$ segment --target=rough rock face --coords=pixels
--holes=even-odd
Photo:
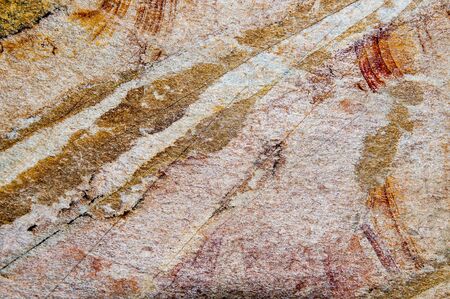
[[[88,0],[3,0],[0,5],[0,298],[446,298],[450,297],[449,278],[448,114],[449,108],[449,7],[447,1],[423,0]]]

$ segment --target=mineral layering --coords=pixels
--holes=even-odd
[[[0,0],[0,298],[450,298],[449,231],[449,95],[450,3],[440,0]]]

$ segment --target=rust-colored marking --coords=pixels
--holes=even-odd
[[[381,236],[385,236],[386,241],[390,241],[388,235],[388,231],[392,231],[394,236],[399,240],[396,243],[390,242],[397,246],[400,246],[404,256],[412,262],[417,270],[424,266],[424,261],[420,256],[415,241],[406,233],[406,229],[401,220],[400,213],[397,203],[398,192],[395,186],[393,178],[388,177],[384,185],[378,187],[372,190],[369,194],[367,205],[371,210],[377,212],[373,214],[373,220]],[[388,219],[380,219],[384,216]],[[378,227],[384,223],[383,227]]]
[[[201,267],[208,264],[209,268],[208,271],[210,275],[213,275],[217,265],[217,260],[220,254],[220,249],[222,245],[222,239],[219,235],[218,237],[213,236],[212,238],[208,239],[202,245],[200,249],[196,253],[194,258],[192,262],[192,266],[197,267]]]
[[[111,267],[112,263],[103,259],[93,256],[84,256],[87,257],[91,260],[90,263],[90,270],[86,276],[90,279],[94,279],[101,275],[101,273],[104,269],[109,268]]]
[[[363,106],[359,103],[356,103],[349,99],[344,99],[339,102],[339,104],[340,108],[344,111],[349,114],[353,114],[362,109],[361,106]]]
[[[382,242],[374,232],[371,227],[367,224],[363,224],[361,227],[362,231],[374,250],[379,260],[385,269],[391,272],[398,272],[398,268],[395,262],[390,253],[388,249],[383,249]]]
[[[134,278],[127,279],[125,278],[116,279],[110,278],[109,281],[111,285],[111,291],[110,295],[114,298],[119,298],[128,297],[132,294],[136,294],[139,290],[139,286],[137,280]]]
[[[336,239],[335,237],[327,238],[322,241],[325,244],[323,256],[321,262],[324,272],[322,279],[327,281],[328,291],[325,293],[327,298],[356,298],[358,291],[363,287],[372,284],[372,277],[377,271],[375,266],[376,262],[371,259],[366,253],[360,243],[362,236],[358,234],[353,234],[349,239],[340,237]],[[382,255],[384,252],[377,242],[375,237],[371,234],[369,227],[368,231],[369,237],[373,242],[377,252],[381,254],[384,263],[390,267],[395,266],[389,263],[389,258]]]
[[[80,10],[75,12],[71,17],[72,19],[77,21],[90,32],[90,39],[93,40],[97,39],[100,35],[111,34],[115,31],[115,29],[117,18],[124,18],[127,13],[131,3],[131,0],[103,0],[99,5],[98,9],[90,10]]]
[[[71,246],[63,250],[62,254],[62,258],[66,259],[67,260],[71,260],[80,261],[84,259],[86,255],[86,252],[79,248],[75,246]]]
[[[411,24],[398,24],[394,23],[385,28],[381,28],[372,34],[357,42],[354,47],[361,72],[368,85],[373,92],[377,92],[380,88],[385,86],[388,80],[401,78],[405,74],[412,74],[416,73],[417,67],[416,62],[419,49],[425,47],[425,45],[420,45],[421,41],[417,36],[422,28],[414,22]]]
[[[389,70],[389,72],[395,76],[396,78],[400,78],[403,74],[399,68],[392,55],[388,41],[389,39],[389,34],[387,30],[379,30],[377,34],[377,42],[379,50],[379,54],[381,57],[385,65]]]
[[[110,13],[119,17],[124,17],[126,14],[128,10],[131,3],[131,0],[103,0],[100,6],[101,9],[106,12]]]
[[[378,79],[386,78],[391,77],[392,73],[387,66],[384,61],[381,52],[379,45],[379,37],[377,34],[376,36],[372,36],[368,41],[368,45],[367,50],[371,55],[370,64],[371,62],[371,67]]]
[[[167,274],[167,278],[171,281],[168,288],[173,289],[182,290],[188,293],[192,288],[193,283],[198,288],[204,289],[209,289],[212,283],[214,278],[217,274],[217,268],[223,244],[223,236],[217,233],[213,233],[213,235],[206,237],[202,240],[202,243],[198,249],[190,255],[186,257],[179,263],[173,267],[171,271]],[[192,273],[197,273],[201,271],[202,274],[192,278]]]
[[[177,6],[178,4],[178,0],[142,0],[138,2],[136,12],[135,27],[139,30],[143,32],[147,32],[151,34],[157,34],[161,29],[164,21],[172,21],[176,13]]]
[[[364,77],[370,89],[375,92],[376,91],[385,83],[379,80],[375,75],[370,65],[369,59],[365,49],[365,45],[362,43],[358,43],[355,47],[355,51],[357,55],[358,59],[358,63],[360,70]]]
[[[385,86],[385,79],[389,79],[393,75],[399,78],[402,74],[395,61],[392,56],[388,41],[389,35],[385,29],[379,29],[376,33],[356,43],[355,48],[359,67],[361,72],[369,87],[373,92],[377,92],[381,87]]]
[[[341,295],[340,289],[339,282],[338,278],[336,277],[338,274],[334,268],[331,256],[331,253],[328,253],[325,258],[324,261],[324,267],[326,276],[331,290],[334,295]]]

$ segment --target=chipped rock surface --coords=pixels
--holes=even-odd
[[[449,108],[449,6],[445,0],[84,0],[0,0],[0,298],[449,298],[449,278],[448,114]]]

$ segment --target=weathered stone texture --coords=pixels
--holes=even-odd
[[[449,32],[448,3],[437,0],[343,0],[272,0],[87,0],[27,1],[6,0],[0,3],[0,298],[445,298],[449,297],[448,234],[449,205],[448,188]]]

